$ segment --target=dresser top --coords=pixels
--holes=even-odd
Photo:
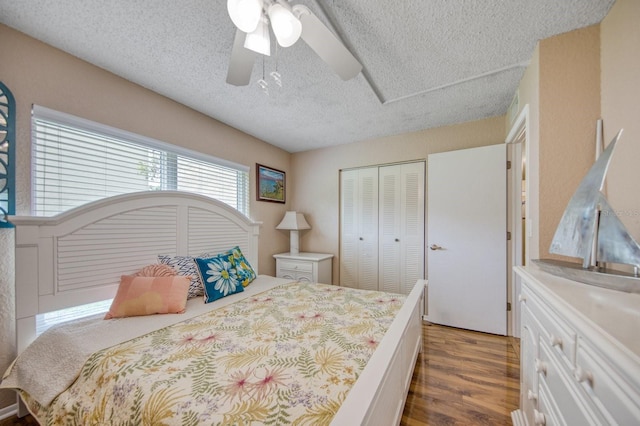
[[[612,337],[640,358],[640,294],[630,293],[603,288],[566,279],[545,272],[534,266],[516,267],[516,272],[523,277],[536,282],[539,286],[539,291],[546,300],[560,309],[569,307],[575,317],[595,325],[606,334]]]

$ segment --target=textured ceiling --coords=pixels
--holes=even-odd
[[[425,129],[504,114],[514,94],[537,41],[554,35],[600,22],[615,0],[423,0],[419,1],[325,0],[293,0],[294,4],[305,4],[338,35],[363,65],[363,72],[350,81],[343,81],[301,40],[292,46],[255,62],[251,85],[244,87],[229,86],[225,81],[235,29],[227,14],[225,0],[58,0],[0,0],[0,22],[290,152],[295,152]],[[255,83],[264,73],[270,84],[268,97]],[[279,89],[268,76],[276,68],[282,76],[283,87]]]

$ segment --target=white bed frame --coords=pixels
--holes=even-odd
[[[257,272],[259,224],[221,202],[195,194],[171,191],[137,193],[113,197],[87,204],[54,217],[13,216],[9,219],[16,227],[16,299],[17,345],[19,354],[36,336],[36,315],[57,310],[108,299],[114,296],[122,274],[132,273],[145,265],[156,262],[158,254],[197,256],[203,252],[218,253],[238,245]],[[422,302],[424,282],[418,281],[405,304],[336,415],[332,424],[398,425],[400,421],[417,356],[422,346]]]

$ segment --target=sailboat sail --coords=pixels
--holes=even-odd
[[[565,211],[552,241],[549,252],[583,259],[582,267],[577,263],[546,259],[533,260],[542,270],[561,277],[610,289],[640,294],[640,246],[628,232],[611,206],[602,191],[605,177],[613,152],[622,132],[622,129],[598,158],[576,190]],[[599,265],[598,262],[632,265],[635,266],[633,274]],[[591,267],[592,261],[597,267]]]
[[[570,201],[560,221],[550,247],[550,253],[559,254],[583,259],[583,267],[587,268],[590,264],[593,242],[596,237],[598,222],[598,209],[600,201],[603,197],[601,192],[608,167],[617,142],[623,130],[620,130],[609,145],[599,157],[580,184]]]
[[[598,261],[633,265],[640,268],[640,246],[628,232],[604,196],[600,197],[601,211],[599,223],[598,240],[597,239],[598,249]]]

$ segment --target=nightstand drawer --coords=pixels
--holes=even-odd
[[[313,263],[303,261],[281,260],[279,263],[279,269],[283,271],[293,271],[302,273],[306,272],[311,274],[313,271]]]

